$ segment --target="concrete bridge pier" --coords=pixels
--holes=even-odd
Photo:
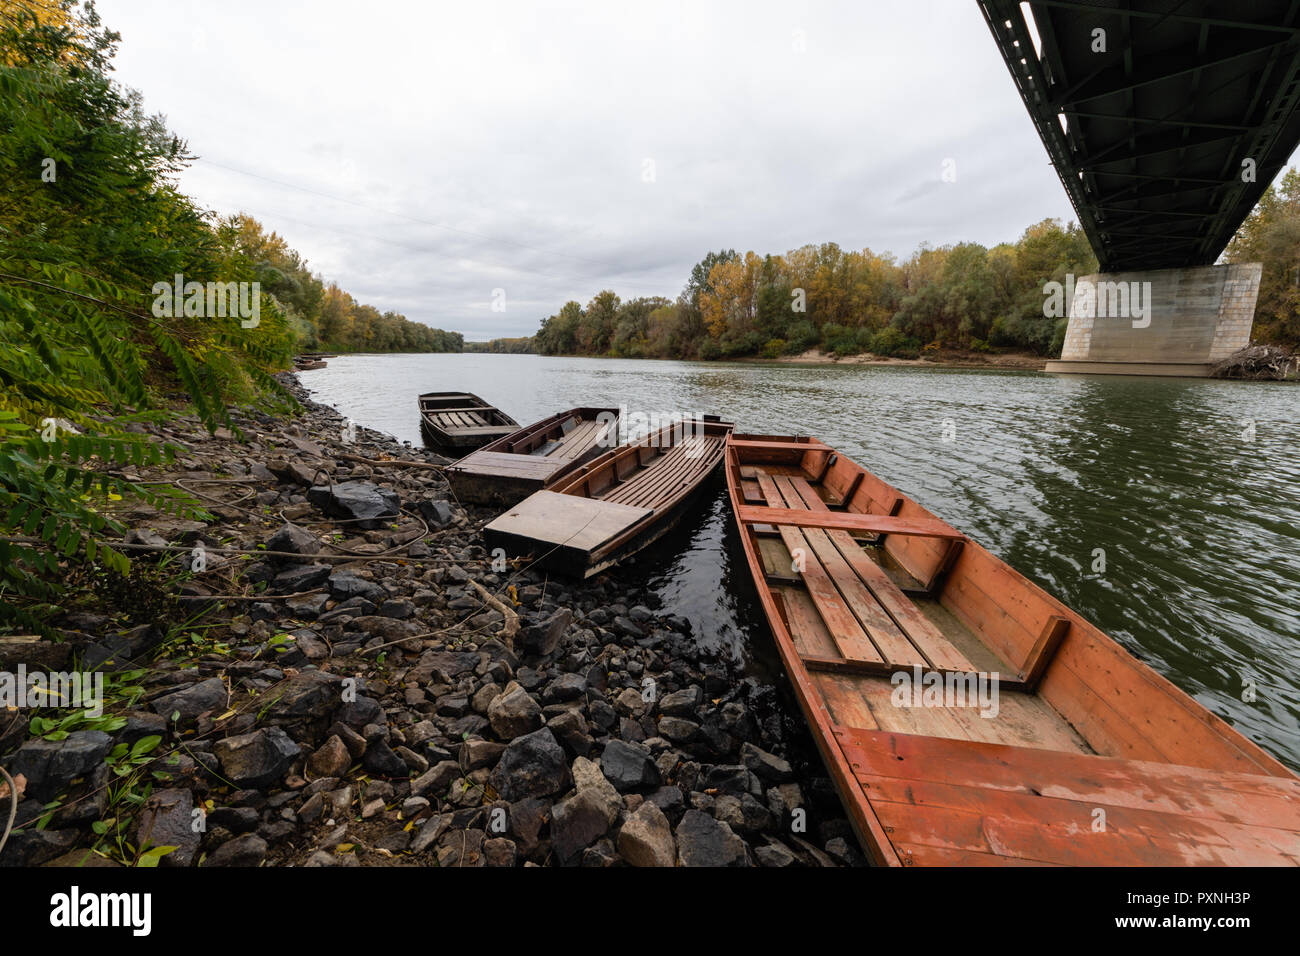
[[[1208,377],[1214,364],[1249,344],[1262,268],[1259,262],[1096,274],[1065,283],[1063,291],[1068,307],[1068,325],[1061,358],[1045,365],[1048,372]]]

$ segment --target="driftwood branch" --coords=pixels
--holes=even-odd
[[[377,467],[409,468],[442,471],[445,466],[429,462],[409,461],[394,459],[373,459],[350,454],[338,454],[338,458]]]
[[[500,612],[505,619],[502,629],[497,636],[510,651],[514,653],[514,638],[519,629],[519,618],[515,611],[496,598],[479,583],[471,579],[469,582],[488,606]]]

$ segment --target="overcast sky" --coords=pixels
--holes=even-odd
[[[584,302],[604,287],[626,297],[679,293],[693,264],[712,248],[777,252],[824,241],[906,257],[920,242],[1009,241],[1042,217],[1075,218],[974,0],[874,0],[870,2],[622,2],[559,3],[234,0],[99,0],[104,23],[122,34],[116,73],[201,156],[181,184],[201,204],[222,213],[246,212],[285,237],[317,270],[364,302],[476,339],[530,333],[569,298]],[[506,312],[492,311],[493,290],[505,289]],[[942,180],[944,160],[954,161],[955,183]]]

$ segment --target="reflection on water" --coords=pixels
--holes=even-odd
[[[462,389],[478,393],[524,423],[578,404],[621,404],[648,413],[717,412],[747,431],[816,434],[966,532],[1107,631],[1138,657],[1293,766],[1300,767],[1300,681],[1294,672],[1300,638],[1300,391],[1287,385],[860,366],[800,367],[471,355],[343,356],[301,378],[323,400],[365,425],[419,444],[415,396],[422,391]],[[740,555],[724,493],[719,487],[680,528],[635,565],[663,597],[666,609],[692,619],[700,639],[744,656],[769,648],[756,600]],[[1258,688],[1253,704],[1240,700],[1246,680]]]

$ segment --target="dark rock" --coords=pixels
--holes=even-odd
[[[228,806],[216,807],[207,814],[206,823],[209,828],[221,827],[235,834],[247,833],[255,829],[259,821],[258,811],[252,807],[239,807]]]
[[[371,530],[385,526],[385,520],[399,517],[400,498],[395,492],[364,481],[349,481],[331,486],[316,486],[309,489],[307,495],[309,501],[329,516],[347,519],[360,529]]]
[[[397,755],[386,741],[381,738],[370,742],[362,762],[365,769],[372,773],[380,776],[405,778],[409,776],[409,769],[406,763]]]
[[[165,789],[156,791],[147,798],[136,819],[133,829],[133,842],[140,852],[152,847],[175,846],[175,850],[161,857],[160,865],[164,867],[190,867],[195,860],[202,835],[194,830],[194,796],[188,789]]]
[[[657,786],[660,782],[659,772],[650,750],[644,745],[617,740],[611,740],[602,752],[600,762],[603,773],[619,791],[626,792],[644,787]]]
[[[0,867],[25,867],[41,865],[67,852],[79,839],[79,831],[71,829],[63,830],[39,830],[34,827],[28,827],[19,832],[11,833],[0,857]],[[3,819],[7,820],[8,811],[6,806]]]
[[[692,809],[686,812],[676,829],[677,861],[679,866],[712,867],[742,867],[748,865],[745,845],[741,839],[735,835],[727,824],[718,821],[701,811]]]
[[[320,551],[320,543],[315,534],[292,524],[287,523],[266,541],[266,550],[272,552],[287,552],[296,555],[313,554]],[[303,558],[280,558],[273,555],[271,561],[305,561],[311,559]]]
[[[581,789],[572,797],[556,805],[553,809],[551,825],[552,845],[561,863],[567,863],[581,850],[586,848],[608,831],[609,823],[605,802],[600,794],[592,788]]]
[[[50,801],[67,790],[74,780],[91,774],[103,763],[112,746],[112,737],[101,731],[74,731],[61,741],[31,740],[24,744],[9,761],[6,768],[14,776],[21,774],[26,777],[26,792],[28,797],[43,802]],[[5,814],[0,820],[7,819],[8,800],[0,802]]]
[[[268,727],[245,734],[227,738],[216,742],[212,748],[220,763],[223,775],[229,780],[242,786],[261,789],[281,780],[301,751],[297,744],[279,727]]]
[[[541,622],[523,627],[520,631],[520,646],[542,657],[552,653],[567,630],[572,620],[572,612],[567,608],[561,608]]]
[[[330,566],[325,564],[305,564],[293,566],[275,576],[271,582],[271,588],[275,593],[288,594],[312,590],[320,587],[328,581],[331,570]]]
[[[265,860],[268,849],[267,841],[252,833],[236,837],[224,843],[204,860],[203,867],[257,867]]]
[[[194,683],[183,689],[153,700],[150,706],[170,723],[173,718],[173,714],[177,714],[177,721],[183,725],[188,725],[202,714],[226,709],[228,702],[228,693],[224,682],[217,676]]]
[[[382,585],[359,576],[353,571],[337,570],[331,574],[328,581],[331,594],[342,601],[359,598],[369,601],[373,605],[383,602],[387,596],[387,591]]]
[[[562,791],[570,782],[570,771],[563,751],[548,728],[544,728],[516,738],[507,746],[489,779],[491,786],[503,799],[513,802],[529,797],[543,797]]]

